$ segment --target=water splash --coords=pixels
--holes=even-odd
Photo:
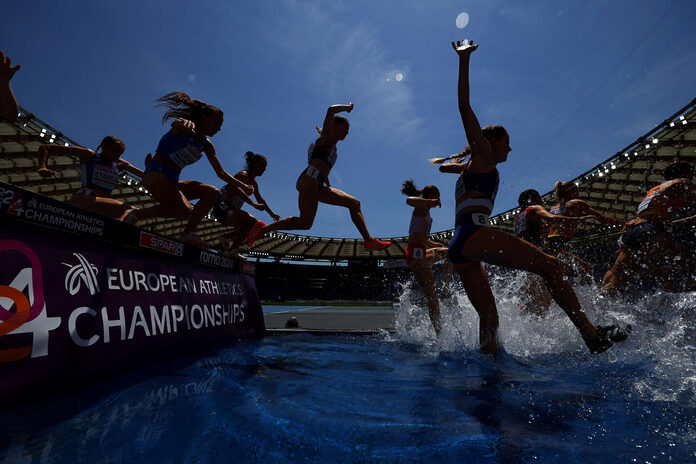
[[[574,287],[586,314],[594,324],[618,323],[624,326],[631,325],[634,330],[627,341],[616,345],[602,355],[590,355],[578,332],[562,310],[554,302],[545,318],[524,314],[518,309],[522,301],[520,291],[524,277],[521,271],[490,276],[490,281],[496,300],[500,322],[499,337],[504,353],[519,362],[552,364],[579,363],[578,369],[596,368],[603,373],[608,369],[620,376],[632,376],[630,394],[647,401],[685,401],[696,406],[696,328],[694,324],[696,305],[696,292],[679,294],[657,292],[630,303],[600,294],[595,284]],[[392,342],[417,345],[428,356],[454,355],[463,351],[478,350],[478,317],[460,284],[456,283],[450,286],[451,297],[441,299],[442,331],[440,338],[436,336],[429,319],[425,303],[416,284],[407,283],[395,305],[397,314],[394,334],[385,338]]]

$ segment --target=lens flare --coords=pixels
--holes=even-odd
[[[456,27],[460,29],[464,28],[468,25],[469,21],[469,16],[466,12],[462,12],[457,16],[456,21]]]

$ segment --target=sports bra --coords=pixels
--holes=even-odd
[[[244,200],[241,196],[236,196],[230,199],[229,196],[230,184],[226,184],[226,185],[222,187],[219,193],[218,201],[218,205],[221,209],[226,210],[235,210],[240,208],[244,204]]]
[[[514,235],[527,240],[533,243],[538,243],[542,241],[541,223],[535,216],[529,216],[529,211],[533,206],[529,206],[514,219]]]
[[[424,216],[415,216],[415,210],[411,217],[409,228],[409,236],[413,234],[423,234],[427,237],[430,233],[431,228],[433,220],[429,212]]]
[[[119,168],[117,162],[108,162],[101,159],[99,154],[95,154],[90,161],[81,164],[81,182],[83,187],[97,189],[105,192],[110,195],[118,183]]]
[[[455,190],[456,208],[455,218],[459,218],[461,213],[473,213],[484,214],[485,218],[476,221],[479,223],[487,223],[487,219],[493,209],[498,190],[499,182],[499,174],[496,168],[484,173],[468,173],[469,164],[457,179]],[[479,208],[471,211],[465,211],[470,208]],[[485,213],[481,212],[480,208],[486,209]]]
[[[324,146],[316,146],[313,142],[308,149],[308,163],[315,159],[319,159],[324,161],[329,164],[330,167],[333,167],[337,159],[337,150],[335,144],[330,147]]]

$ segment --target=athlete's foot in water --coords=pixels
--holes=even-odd
[[[208,248],[211,246],[205,242],[196,235],[191,233],[187,233],[180,236],[179,240],[187,244],[193,245],[202,248]]]
[[[118,219],[121,222],[137,226],[139,221],[137,215],[137,209],[133,208],[131,208],[124,212]]]
[[[260,239],[264,235],[263,228],[267,224],[261,221],[257,221],[250,231],[247,236],[246,241],[248,247],[252,247],[256,240]]]
[[[597,338],[593,340],[586,340],[586,344],[592,353],[597,354],[604,352],[616,342],[621,342],[627,339],[632,327],[628,325],[625,329],[620,327],[617,325],[609,325],[607,326],[597,326]]]
[[[369,240],[365,241],[364,242],[364,248],[368,250],[381,250],[386,248],[390,246],[391,242],[380,241],[378,238],[374,237]]]

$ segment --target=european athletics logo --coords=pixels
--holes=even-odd
[[[75,295],[80,290],[82,282],[83,282],[90,292],[91,295],[96,295],[100,291],[97,279],[98,268],[92,264],[81,254],[77,253],[72,254],[78,259],[78,264],[74,265],[66,263],[62,263],[70,268],[65,277],[65,288],[71,295]]]

